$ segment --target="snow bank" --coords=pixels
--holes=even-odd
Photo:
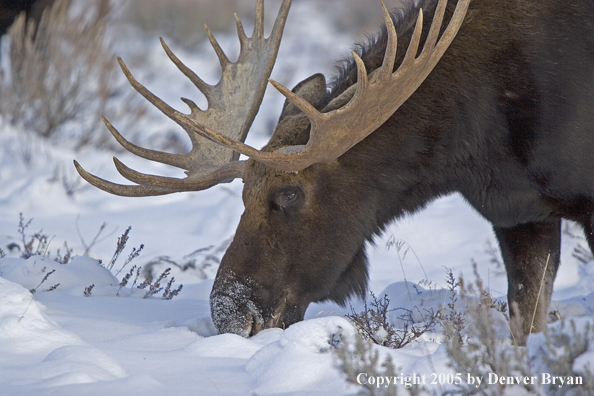
[[[0,343],[2,352],[0,356],[0,383],[6,394],[10,394],[9,389],[18,390],[27,385],[29,389],[53,387],[112,380],[125,377],[127,374],[123,368],[101,351],[87,344],[78,336],[65,330],[45,314],[45,307],[34,299],[33,294],[21,285],[0,277]]]

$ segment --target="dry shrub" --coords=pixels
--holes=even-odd
[[[376,344],[393,349],[400,349],[416,340],[424,334],[433,330],[439,319],[440,313],[429,310],[422,311],[418,308],[415,308],[415,312],[402,308],[396,309],[389,309],[390,300],[385,294],[383,298],[378,298],[371,292],[371,300],[369,306],[365,301],[363,312],[356,313],[351,306],[351,314],[346,315],[356,328],[363,339],[368,340]],[[389,322],[389,312],[398,310],[402,312],[398,319],[402,322],[402,328],[398,328]],[[421,320],[415,320],[415,316],[421,317]]]
[[[108,50],[109,45],[106,32],[110,20],[109,15],[112,10],[109,0],[95,0],[85,3],[79,12],[73,9],[71,0],[57,0],[52,7],[46,8],[38,24],[21,14],[10,29],[10,65],[3,78],[0,87],[0,111],[6,119],[43,137],[75,138],[77,148],[90,143],[102,145],[109,137],[101,123],[101,114],[106,112],[108,99],[118,95],[115,57]],[[133,113],[141,114],[140,110]]]
[[[491,296],[477,270],[477,264],[473,261],[474,282],[465,282],[462,277],[454,283],[450,270],[448,282],[451,290],[459,286],[461,301],[467,305],[464,312],[458,311],[455,295],[446,309],[454,312],[446,315],[444,330],[446,349],[449,359],[448,365],[457,373],[462,373],[466,376],[485,379],[480,384],[463,381],[456,385],[456,389],[448,393],[455,395],[469,395],[480,394],[486,396],[501,396],[511,394],[539,394],[540,390],[537,384],[519,384],[513,385],[500,383],[488,385],[486,380],[491,372],[501,376],[529,377],[532,375],[527,359],[527,352],[526,348],[519,347],[506,338],[502,338],[498,331],[509,328],[508,319],[503,312],[508,308],[498,302]]]

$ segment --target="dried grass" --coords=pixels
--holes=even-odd
[[[104,145],[110,137],[102,125],[101,115],[107,112],[108,100],[118,94],[115,56],[108,50],[109,44],[106,33],[110,19],[111,6],[109,0],[94,0],[87,3],[84,12],[74,13],[71,7],[71,0],[57,0],[52,7],[46,8],[38,24],[33,20],[27,20],[24,13],[19,16],[9,31],[10,41],[10,65],[0,84],[0,113],[13,124],[19,125],[45,138],[55,137],[73,139],[76,148],[89,144]],[[143,110],[131,107],[124,112],[127,119],[140,116]]]

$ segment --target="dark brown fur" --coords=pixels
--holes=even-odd
[[[302,319],[308,303],[330,299],[342,304],[353,295],[364,297],[367,283],[367,264],[364,245],[394,219],[419,210],[435,198],[459,191],[477,211],[492,223],[502,251],[508,275],[513,337],[521,344],[531,331],[540,331],[546,322],[546,313],[559,261],[560,227],[562,217],[576,221],[584,227],[591,249],[594,245],[594,2],[585,0],[566,2],[547,0],[474,0],[459,34],[429,77],[402,107],[381,127],[333,163],[314,165],[295,175],[278,172],[251,160],[244,173],[244,213],[233,242],[222,261],[211,295],[212,316],[218,330],[248,336],[270,326],[285,327]],[[320,109],[337,107],[331,100],[357,81],[353,62],[344,64],[329,93],[324,91],[321,76],[313,76],[294,89]],[[309,122],[292,106],[287,104],[266,150],[308,142]],[[359,50],[369,71],[381,66],[386,40],[384,31]],[[396,14],[400,60],[406,50],[417,12],[409,9]],[[425,35],[431,19],[432,12],[425,11]],[[457,3],[451,0],[446,20]],[[545,283],[538,299],[541,278]]]

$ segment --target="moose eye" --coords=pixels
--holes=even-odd
[[[303,193],[301,189],[297,187],[290,187],[279,191],[278,190],[273,199],[273,205],[278,209],[280,209],[287,214],[292,214],[299,209],[302,199]]]
[[[292,190],[287,190],[289,191],[284,191],[282,194],[282,199],[285,204],[289,204],[297,199],[297,192]]]

